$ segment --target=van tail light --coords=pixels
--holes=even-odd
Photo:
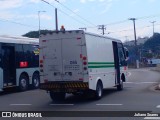
[[[80,78],[78,79],[82,81],[83,79],[84,78]]]
[[[43,63],[43,60],[40,60],[40,63]]]
[[[44,83],[47,83],[49,81],[46,79],[45,78]]]
[[[87,65],[87,62],[83,62],[83,65]]]
[[[87,67],[84,67],[84,70],[87,70]]]
[[[87,56],[86,58],[84,55],[83,60],[87,60]]]
[[[86,70],[87,70],[87,57],[85,56],[80,55],[82,59],[83,63],[83,69]]]
[[[39,63],[40,63],[39,68],[40,66],[40,72],[43,72],[43,60],[40,60]]]

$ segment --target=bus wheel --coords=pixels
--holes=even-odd
[[[19,83],[19,87],[20,91],[26,91],[28,88],[28,81],[29,81],[27,76],[23,74],[20,76]]]
[[[98,81],[96,88],[95,95],[96,100],[97,99],[101,99],[103,94],[103,86],[101,81]]]
[[[119,85],[117,85],[117,90],[119,91],[123,90],[123,81],[121,80]]]
[[[33,88],[39,88],[40,80],[39,74],[35,73],[36,74],[33,74],[32,80],[32,84]]]
[[[64,92],[54,92],[50,91],[50,96],[52,100],[56,102],[61,101],[63,101],[65,98],[66,93]]]

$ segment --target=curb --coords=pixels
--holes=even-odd
[[[155,86],[155,90],[159,90],[160,92],[160,84],[159,84]]]

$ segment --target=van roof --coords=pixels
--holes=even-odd
[[[67,33],[71,33],[76,32],[76,33],[83,32],[86,34],[98,37],[101,37],[109,39],[113,41],[120,42],[121,42],[121,40],[109,37],[96,34],[95,33],[85,32],[82,30],[70,30],[66,31],[56,31],[50,32],[46,34],[41,34],[40,38],[41,37],[47,35],[51,34],[50,35],[57,33],[55,34],[63,33],[63,34]]]

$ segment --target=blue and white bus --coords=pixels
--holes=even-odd
[[[38,88],[39,86],[39,40],[37,39],[28,38],[24,37],[14,37],[4,36],[0,36],[0,91],[2,91],[7,88],[13,87],[17,87],[22,91],[24,91],[28,89],[31,84],[34,88]]]

